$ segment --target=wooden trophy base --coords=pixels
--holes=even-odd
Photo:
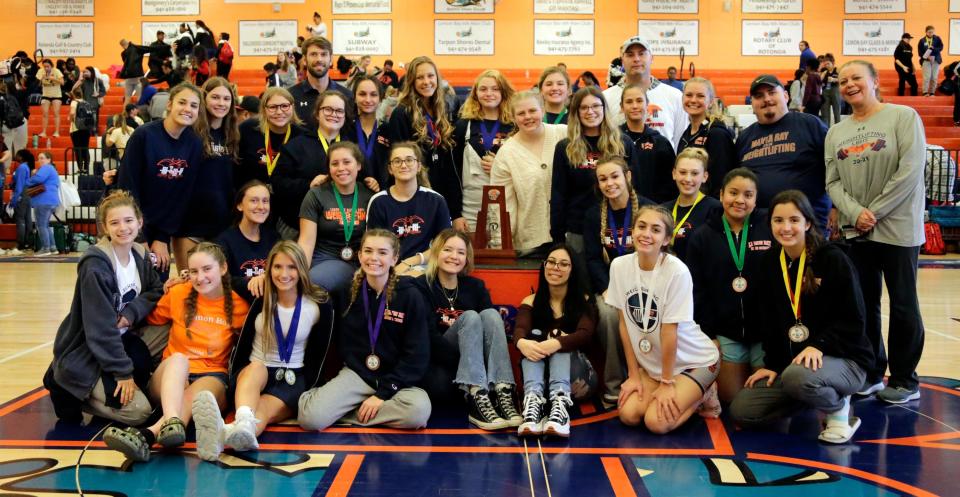
[[[503,186],[485,185],[483,186],[481,207],[477,217],[477,231],[473,234],[474,256],[475,262],[480,264],[503,265],[509,265],[514,263],[517,255],[513,249],[511,225],[505,202],[505,190]],[[498,209],[500,229],[501,248],[495,249],[488,248],[487,228],[488,224],[488,212],[491,204],[497,205]]]

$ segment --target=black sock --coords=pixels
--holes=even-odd
[[[153,445],[156,441],[156,437],[153,432],[148,429],[140,429],[140,433],[143,435],[147,442],[148,447]]]

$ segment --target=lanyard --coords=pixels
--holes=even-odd
[[[672,243],[677,234],[698,204],[705,196],[702,192],[698,192],[696,200],[681,220],[677,223],[677,215],[679,204],[679,197],[675,203],[672,212],[672,218],[676,224],[672,233],[671,242]]]
[[[616,250],[620,256],[625,254],[629,232],[627,226],[630,224],[632,208],[632,203],[628,199],[626,211],[624,219],[624,224],[622,236],[622,241],[617,235],[618,228],[612,211],[613,211],[612,207],[608,205],[607,214],[608,212],[608,224],[611,230],[611,238],[613,239]]]
[[[329,147],[329,143],[321,132],[318,127],[317,134],[318,138],[323,146],[325,153],[328,152]],[[335,143],[340,141],[340,137],[339,133],[333,140],[334,144]]]
[[[354,227],[357,217],[357,210],[359,193],[355,187],[352,201],[352,205],[349,218],[349,222],[340,193],[334,184],[332,188],[339,210],[341,216],[341,220],[344,228],[345,243],[349,244],[355,225]]]
[[[566,116],[568,111],[565,107],[557,116],[553,121],[552,123],[549,122],[547,117],[545,113],[543,121],[547,123],[554,124],[561,124]]]
[[[375,350],[375,346],[379,335],[383,320],[386,306],[386,295],[381,295],[378,299],[380,302],[375,323],[371,323],[368,290],[368,285],[366,279],[364,278],[362,286],[363,302],[368,331],[368,335],[371,346],[371,351]]]
[[[658,253],[658,258],[651,275],[652,283],[648,284],[642,277],[640,282],[647,287],[646,297],[641,299],[642,325],[641,329],[644,333],[648,333],[653,329],[649,327],[650,314],[654,300],[654,285],[658,283],[658,276],[661,263],[664,257]],[[637,254],[637,255],[639,264],[639,254]]]
[[[373,154],[374,146],[377,141],[378,128],[375,122],[374,125],[373,130],[368,140],[362,126],[361,120],[358,118],[356,122],[357,143],[367,161],[368,167],[372,165],[373,161]]]
[[[492,130],[488,130],[485,120],[480,120],[481,136],[481,145],[485,152],[489,153],[493,147],[496,136],[499,131],[501,124],[499,120],[495,122]]]
[[[749,214],[744,221],[739,246],[739,252],[735,246],[732,233],[729,224],[724,215],[721,216],[728,245],[730,251],[736,266],[739,272],[742,272],[745,262],[745,253],[747,242],[749,226]]]
[[[795,289],[791,290],[789,275],[785,257],[785,251],[781,248],[780,258],[780,262],[784,281],[788,297],[790,301],[792,310],[795,317],[799,322],[800,316],[800,306],[801,286],[804,272],[806,255],[806,250],[803,251],[799,259],[799,264]]]
[[[293,315],[286,336],[283,335],[282,328],[278,313],[274,311],[274,331],[276,336],[279,356],[284,363],[289,363],[297,336],[299,320],[302,306],[302,299],[299,291]]]
[[[271,158],[272,151],[269,128],[267,128],[264,133],[265,139],[265,151],[268,176],[271,175],[277,164],[280,154],[279,150],[276,155]],[[290,137],[292,126],[288,123],[284,139],[282,144],[286,144]]]
[[[440,139],[436,125],[432,117],[428,112],[424,111],[424,113],[426,124],[426,130],[429,137],[434,148],[440,144]]]

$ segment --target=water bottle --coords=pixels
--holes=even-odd
[[[39,135],[35,134],[34,133],[32,140],[32,145],[34,149],[38,148],[39,144]]]

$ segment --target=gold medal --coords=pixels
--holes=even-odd
[[[369,370],[374,371],[378,370],[381,364],[380,358],[375,354],[371,353],[371,354],[367,356],[365,362],[366,366]]]

